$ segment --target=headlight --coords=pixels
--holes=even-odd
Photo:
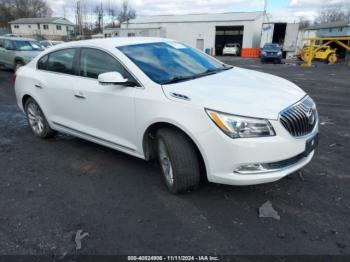
[[[262,51],[262,55],[266,55],[267,54],[266,51]]]
[[[207,113],[211,119],[225,134],[232,138],[242,138],[259,137],[274,136],[275,132],[269,121],[264,119],[259,119],[239,116],[228,114],[206,109]]]
[[[280,51],[279,50],[277,54],[278,56],[282,55],[282,52]]]

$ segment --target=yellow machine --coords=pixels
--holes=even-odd
[[[310,41],[310,45],[303,48],[299,55],[302,60],[307,63],[303,66],[311,67],[313,59],[321,59],[325,60],[329,63],[333,63],[337,62],[336,49],[332,49],[329,45],[332,43],[335,43],[340,46],[344,48],[348,51],[350,51],[350,46],[343,43],[344,40],[350,42],[350,37],[321,37],[317,38],[307,38],[303,40]],[[323,43],[319,45],[315,45],[316,40]]]
[[[313,56],[313,59],[317,59],[324,60],[328,63],[332,64],[337,62],[336,49],[333,49],[329,46],[320,46],[316,45],[311,48],[313,48],[312,52]],[[307,63],[309,60],[310,50],[310,46],[305,46],[301,51],[299,55],[299,58],[305,62]]]

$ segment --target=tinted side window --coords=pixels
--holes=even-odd
[[[39,59],[37,66],[37,68],[43,70],[47,70],[48,60],[48,55],[47,55],[43,56],[43,57]]]
[[[127,72],[119,62],[114,58],[110,55],[102,51],[97,49],[87,48],[81,48],[80,67],[80,75],[86,77],[93,78],[97,79],[99,74],[109,72],[118,72],[122,74],[125,78],[129,78],[129,74]]]
[[[6,49],[10,49],[10,50],[14,49],[12,42],[12,41],[5,39],[4,44],[4,48]]]
[[[4,48],[4,40],[2,39],[0,39],[0,47]]]
[[[47,66],[47,70],[50,71],[68,74],[74,74],[74,70],[73,66],[74,62],[74,58],[76,50],[74,49],[64,49],[66,50],[62,50],[51,53],[49,55]]]

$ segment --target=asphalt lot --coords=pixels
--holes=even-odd
[[[319,151],[313,162],[302,170],[302,175],[294,174],[276,183],[245,187],[238,187],[210,184],[204,184],[197,192],[176,196],[170,195],[164,185],[156,164],[146,162],[83,140],[61,134],[50,140],[41,140],[33,136],[23,115],[16,106],[10,71],[0,70],[0,254],[50,254],[54,255],[71,254],[154,254],[277,254],[281,255],[296,254],[350,254],[350,129],[350,68],[344,64],[332,65],[319,64],[312,68],[302,68],[293,64],[276,65],[262,64],[257,60],[226,57],[220,59],[234,65],[270,73],[287,78],[300,86],[310,93],[317,103],[321,119]],[[269,200],[280,215],[280,220],[258,217],[258,208]],[[76,252],[75,235],[79,228],[90,234],[82,242],[82,249]]]

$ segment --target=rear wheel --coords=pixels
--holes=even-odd
[[[26,112],[28,122],[32,130],[35,135],[41,138],[46,138],[51,137],[54,133],[54,132],[50,127],[40,107],[36,102],[34,99],[30,98],[26,101],[25,106],[25,114]]]
[[[158,160],[167,186],[170,191],[175,194],[194,189],[199,186],[200,178],[200,164],[194,145],[190,139],[178,130],[171,128],[166,128],[158,131],[157,136]]]

